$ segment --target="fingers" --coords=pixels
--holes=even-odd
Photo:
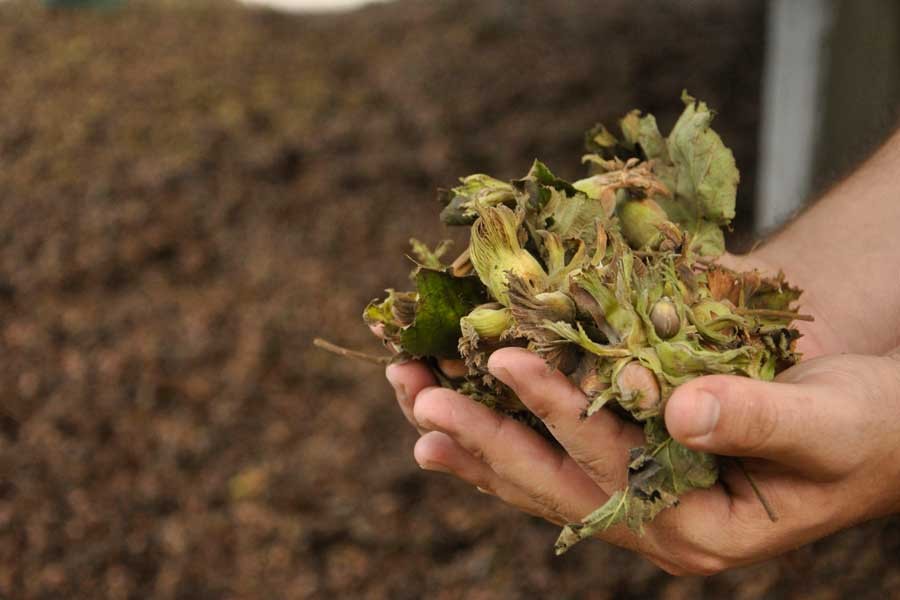
[[[562,452],[553,448],[534,431],[518,422],[451,390],[431,387],[416,399],[414,411],[415,417],[422,427],[443,432],[451,437],[476,460],[483,461],[497,476],[523,491],[547,513],[561,515],[568,520],[578,520],[606,501],[607,497],[576,464],[573,460]]]
[[[386,369],[386,378],[393,388],[399,405],[404,415],[410,423],[422,432],[415,420],[413,412],[414,400],[420,391],[437,383],[431,372],[423,363],[416,361],[389,365]]]
[[[482,461],[475,458],[446,434],[436,431],[426,433],[420,438],[415,447],[414,453],[416,461],[425,469],[451,474],[476,487],[479,491],[497,496],[506,503],[524,512],[547,520],[561,526],[573,519],[564,515],[549,512],[546,506],[537,502],[527,493],[499,476]],[[672,574],[683,574],[687,572],[661,552],[646,555],[648,559]]]
[[[475,458],[445,433],[433,431],[424,434],[417,442],[414,451],[415,460],[422,468],[451,474],[475,486],[479,491],[497,496],[505,502],[523,511],[561,525],[566,521],[566,516],[551,512],[546,507],[537,503],[523,491],[500,477],[482,461]]]
[[[603,410],[583,420],[582,414],[587,404],[586,396],[558,371],[549,371],[543,359],[521,348],[504,348],[493,353],[489,360],[489,368],[492,374],[511,387],[526,406],[541,419],[568,453],[593,479],[608,494],[625,487],[629,449],[643,444],[643,435],[638,427],[624,422],[608,411]]]
[[[765,382],[737,376],[708,376],[696,379],[677,388],[667,403],[665,414],[667,428],[673,437],[686,446],[696,450],[733,456],[749,456],[770,459],[800,468],[827,471],[834,441],[843,437],[834,425],[844,427],[855,422],[841,408],[844,403],[829,402],[819,394],[814,402],[808,386],[794,384]]]

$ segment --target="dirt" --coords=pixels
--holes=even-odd
[[[673,579],[637,557],[601,543],[584,544],[560,560],[551,555],[557,528],[507,508],[455,480],[419,471],[410,454],[416,436],[396,410],[379,368],[336,360],[309,345],[316,334],[369,351],[378,349],[359,322],[361,307],[388,286],[404,286],[409,265],[402,257],[410,234],[432,243],[446,234],[437,224],[433,190],[475,170],[516,178],[537,155],[566,177],[577,176],[582,130],[638,106],[656,113],[666,128],[678,112],[681,87],[706,100],[722,114],[718,127],[742,169],[741,215],[731,247],[746,243],[754,181],[764,17],[760,2],[528,2],[400,1],[341,16],[289,16],[214,3],[131,3],[119,11],[50,11],[20,0],[0,5],[0,387],[0,596],[11,598],[653,598],[881,598],[900,595],[900,522],[894,519],[857,528],[778,560],[710,578]]]

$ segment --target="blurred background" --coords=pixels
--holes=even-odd
[[[222,1],[0,0],[0,479],[0,598],[220,599],[293,598],[900,598],[900,518],[867,524],[769,562],[709,578],[673,579],[642,560],[597,541],[559,558],[551,556],[557,528],[514,511],[452,479],[419,471],[410,455],[416,436],[396,408],[380,368],[339,360],[310,346],[317,334],[362,350],[378,350],[358,318],[364,304],[387,287],[407,287],[406,241],[412,235],[431,243],[449,235],[438,223],[435,189],[477,170],[506,179],[523,175],[537,156],[566,178],[578,176],[583,131],[599,121],[610,123],[635,106],[656,114],[665,132],[679,113],[682,87],[709,103],[720,115],[715,127],[735,153],[743,180],[730,248],[740,252],[865,156],[895,126],[900,52],[900,4],[813,0],[783,1],[393,0],[348,11],[351,1],[297,13]]]

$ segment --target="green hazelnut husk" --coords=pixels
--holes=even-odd
[[[498,339],[513,323],[510,310],[497,303],[489,303],[477,307],[460,320],[461,326],[474,332],[480,339]]]
[[[706,299],[697,303],[690,308],[694,321],[702,325],[707,325],[719,318],[733,315],[733,306],[726,302],[710,299]]]
[[[505,305],[509,304],[508,291],[510,274],[517,276],[535,289],[541,289],[546,286],[547,274],[536,258],[521,246],[518,233],[519,219],[515,212],[503,205],[479,209],[479,217],[472,226],[470,242],[470,259],[479,277],[497,301]]]
[[[622,228],[622,234],[631,247],[638,250],[654,250],[673,251],[680,245],[681,237],[681,231],[678,226],[670,221],[664,209],[655,201],[649,198],[629,199],[619,203],[616,209]]]

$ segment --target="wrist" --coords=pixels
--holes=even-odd
[[[885,356],[886,363],[885,401],[891,406],[895,408],[894,414],[900,413],[900,347],[896,347]],[[892,509],[889,514],[900,515],[900,440],[900,436],[896,436],[897,441],[893,452],[888,454],[892,457],[889,464],[898,465],[894,470],[891,489],[896,490]]]

